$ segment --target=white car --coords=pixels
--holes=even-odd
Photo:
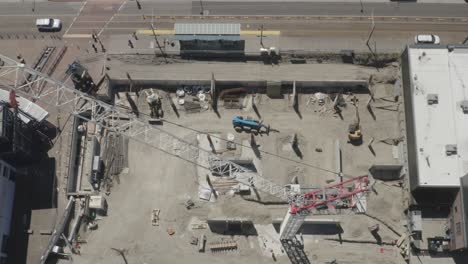
[[[36,22],[36,27],[37,27],[39,31],[60,31],[62,27],[62,23],[61,23],[60,19],[47,18],[43,18],[41,19],[37,19]]]
[[[440,44],[440,40],[439,36],[430,34],[426,34],[428,35],[419,35],[415,36],[415,43],[418,44]]]

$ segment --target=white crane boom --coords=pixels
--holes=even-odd
[[[289,201],[289,191],[286,187],[278,185],[262,177],[257,173],[204,149],[193,143],[188,142],[156,126],[152,126],[143,120],[127,113],[122,109],[101,101],[91,96],[65,84],[12,59],[0,54],[0,60],[5,63],[0,68],[0,83],[7,89],[14,90],[20,95],[53,107],[68,107],[70,113],[89,122],[94,122],[103,128],[126,136],[134,140],[157,148],[169,154],[176,156],[193,163],[199,152],[206,152],[210,161],[210,170],[231,169],[230,174],[235,177],[237,181],[287,201]],[[27,77],[31,75],[38,77],[29,81]]]

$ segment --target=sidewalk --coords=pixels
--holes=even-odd
[[[305,37],[279,36],[264,35],[263,42],[265,47],[274,47],[284,52],[293,50],[297,51],[330,52],[338,52],[342,50],[350,49],[356,52],[369,52],[368,48],[365,44],[367,36],[354,34],[342,35],[331,34],[326,36],[321,35],[316,37],[309,36]],[[106,41],[106,46],[108,54],[134,54],[138,53],[145,54],[153,54],[155,50],[160,53],[153,37],[146,35],[139,35],[137,40],[133,39],[130,35],[111,35]],[[401,52],[407,44],[412,44],[413,35],[408,33],[407,37],[402,35],[395,37],[388,38],[384,37],[377,39],[377,51],[386,53]],[[160,44],[168,54],[179,54],[179,46],[178,41],[174,40],[174,35],[160,35],[158,38]],[[245,54],[259,54],[260,50],[260,37],[252,35],[242,36],[245,41]],[[128,40],[132,41],[134,48],[130,48],[128,44]],[[168,43],[172,42],[176,45],[172,47]],[[88,52],[93,52],[91,48]],[[374,42],[371,42],[373,48]],[[167,41],[165,46],[164,41]]]

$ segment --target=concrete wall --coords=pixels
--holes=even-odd
[[[79,149],[78,149],[80,138],[80,136],[77,130],[78,125],[82,122],[79,121],[81,121],[78,117],[74,116],[73,121],[72,128],[72,136],[70,152],[69,161],[68,175],[67,182],[67,194],[77,192],[77,170],[78,172],[77,164],[77,160],[76,160],[79,153]]]
[[[402,165],[389,165],[381,164],[383,165],[375,164],[374,165],[370,167],[369,171],[374,179],[377,179],[385,181],[389,181],[396,180],[400,179],[401,175]]]
[[[306,218],[303,223],[298,233],[301,233],[305,235],[334,235],[339,234],[344,232],[343,227],[342,229],[340,220],[333,218],[327,219],[321,218],[317,219],[313,218]],[[283,219],[274,219],[272,223],[275,229],[279,234],[281,225],[283,223]]]
[[[207,222],[211,232],[224,235],[258,235],[258,234],[252,221],[248,220],[228,219],[208,219]]]
[[[407,142],[408,164],[408,173],[410,183],[410,187],[412,191],[417,189],[419,180],[418,171],[418,163],[416,145],[414,121],[413,104],[412,90],[413,90],[411,79],[409,59],[409,51],[407,47],[403,53],[401,62],[402,76],[402,80],[404,100],[406,127],[407,134],[406,136]]]
[[[320,92],[331,93],[338,92],[369,93],[368,82],[367,80],[347,80],[325,81],[314,81],[300,80],[295,82],[298,93],[313,93]],[[133,80],[133,89],[145,89],[158,87],[156,88],[167,91],[174,92],[182,86],[190,86],[199,85],[209,87],[211,86],[211,80],[205,80],[137,80]],[[250,89],[252,93],[266,93],[267,81],[220,80],[216,80],[216,88],[221,90],[230,88],[243,87]],[[126,91],[129,87],[129,81],[126,79],[111,79],[109,82],[111,93]],[[281,89],[283,94],[292,92],[293,81],[286,80],[281,82]]]

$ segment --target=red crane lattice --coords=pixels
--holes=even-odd
[[[304,194],[304,200],[303,202],[291,204],[291,208],[290,213],[295,214],[299,213],[305,210],[309,210],[313,208],[317,208],[322,206],[326,206],[328,208],[334,208],[338,207],[336,204],[338,202],[343,202],[349,201],[349,204],[342,204],[339,207],[353,207],[354,205],[353,196],[359,193],[364,192],[369,190],[369,180],[368,175],[363,175],[365,176],[360,176],[338,183],[326,186],[326,187],[308,192]]]

